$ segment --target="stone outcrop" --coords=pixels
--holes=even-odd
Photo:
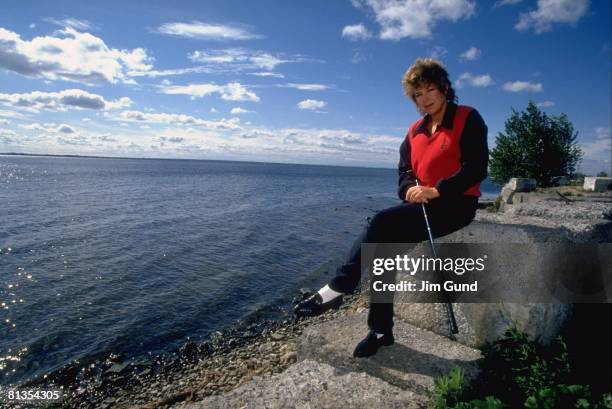
[[[183,402],[173,405],[173,409],[282,408],[316,408],[337,409],[370,407],[387,408],[425,409],[431,407],[430,400],[434,385],[434,378],[446,374],[456,366],[463,370],[467,379],[471,379],[478,374],[477,362],[481,357],[480,351],[455,342],[426,330],[415,327],[398,319],[394,326],[395,344],[381,348],[376,355],[369,358],[352,358],[353,347],[366,335],[366,311],[353,311],[331,321],[311,325],[305,329],[297,344],[298,361],[282,373],[267,377],[258,377],[223,395],[211,396],[196,402]]]
[[[588,191],[603,192],[608,190],[612,190],[612,177],[585,177],[584,180],[583,189]]]
[[[334,366],[349,368],[354,371],[366,372],[400,388],[414,391],[421,395],[427,395],[434,389],[434,378],[447,373],[454,367],[458,366],[464,370],[468,378],[477,375],[476,360],[481,357],[480,351],[452,341],[447,338],[416,327],[402,320],[396,320],[394,328],[395,345],[381,348],[376,355],[366,359],[352,357],[353,351],[358,342],[362,340],[367,332],[367,312],[362,312],[343,317],[337,320],[307,328],[298,342],[298,360],[309,359],[327,363]]]
[[[253,409],[317,408],[336,409],[370,407],[374,408],[405,409],[429,408],[428,399],[409,390],[404,390],[364,372],[356,372],[343,368],[339,368],[313,360],[304,360],[293,365],[283,373],[267,378],[256,379],[224,395],[210,397],[198,402],[177,404],[173,408],[196,409],[228,409],[232,408]]]
[[[536,189],[536,180],[528,178],[511,178],[505,186],[507,188],[517,192],[528,192],[532,191]]]
[[[545,342],[556,335],[572,313],[571,304],[518,303],[454,304],[459,330],[456,343],[450,339],[443,304],[426,304],[404,303],[396,298],[395,345],[381,348],[373,357],[357,359],[352,357],[353,348],[366,334],[367,311],[362,306],[355,312],[347,312],[327,321],[306,327],[297,343],[297,362],[284,372],[267,378],[256,378],[221,396],[210,396],[198,402],[176,404],[176,408],[359,408],[364,407],[397,408],[429,408],[435,377],[448,373],[453,367],[460,367],[469,379],[477,375],[477,362],[482,353],[473,347],[500,337],[510,323],[530,334],[531,338]],[[477,218],[470,226],[436,241],[440,245],[447,243],[609,243],[611,238],[612,196],[598,201],[575,201],[568,203],[544,199],[527,204],[509,205],[505,213],[478,212]],[[527,275],[537,276],[538,266],[545,258],[536,254],[519,260]],[[414,251],[427,251],[427,243],[421,243]]]
[[[502,188],[501,194],[502,200],[502,209],[504,204],[512,204],[517,201],[515,197],[517,193],[522,192],[530,192],[536,189],[536,183],[535,179],[519,178],[511,178]],[[523,196],[518,196],[518,202],[521,203],[523,202]]]
[[[489,244],[530,243],[609,243],[612,238],[612,206],[606,202],[578,202],[567,204],[553,199],[525,205],[516,204],[508,207],[506,213],[494,213],[480,212],[472,224],[452,234],[435,240],[440,247],[445,243],[485,243]],[[453,304],[459,330],[457,337],[458,341],[470,346],[479,347],[502,336],[508,325],[512,324],[529,334],[532,339],[546,343],[552,340],[571,316],[573,307],[569,304],[555,303],[500,303],[465,304],[457,303]],[[558,263],[560,268],[568,262],[566,254],[548,254],[545,247],[532,246],[532,252],[517,256],[511,251],[499,246],[496,254],[490,254],[489,259],[498,263],[493,267],[503,283],[504,277],[520,278],[533,286],[549,285],[557,282],[556,271],[550,265]],[[396,297],[395,311],[397,316],[417,326],[444,335],[449,334],[448,319],[442,304],[431,304],[407,302],[409,298],[399,293]],[[422,243],[411,251],[414,255],[430,254],[426,244]],[[512,280],[504,284],[512,287]],[[407,278],[398,274],[398,280]],[[512,270],[527,273],[521,275]]]

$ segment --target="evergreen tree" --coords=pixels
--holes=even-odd
[[[551,179],[555,176],[572,176],[582,157],[582,152],[576,141],[577,136],[571,123],[565,114],[557,116],[549,116],[540,110],[531,100],[525,110],[519,113],[512,108],[512,115],[505,121],[505,133],[499,133],[496,138],[496,146],[491,152],[489,175],[494,182],[503,184],[513,177],[535,178],[539,186],[551,186]]]

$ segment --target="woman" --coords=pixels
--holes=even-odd
[[[488,154],[487,139],[487,128],[479,113],[473,108],[456,104],[457,99],[446,70],[441,63],[433,59],[418,59],[404,74],[402,84],[406,96],[413,100],[423,117],[412,124],[400,148],[399,175],[399,196],[403,203],[379,212],[373,217],[363,233],[353,246],[345,263],[337,269],[336,275],[326,286],[296,306],[295,312],[298,317],[318,315],[332,308],[337,308],[342,302],[342,294],[352,293],[358,285],[361,275],[361,243],[415,243],[426,240],[428,236],[421,204],[425,204],[434,238],[447,235],[469,224],[474,218],[480,193],[479,184],[487,175]],[[375,354],[380,347],[393,344],[393,303],[370,303],[368,321],[369,333],[357,346],[354,352],[354,357],[365,357]]]

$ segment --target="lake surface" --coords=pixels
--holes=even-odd
[[[170,352],[189,339],[196,340],[265,308],[270,315],[287,310],[289,301],[301,286],[326,282],[324,271],[332,272],[361,230],[367,217],[376,211],[398,203],[396,170],[213,161],[0,156],[0,384],[14,384],[54,371],[75,360],[117,353],[130,357]],[[500,188],[486,182],[481,189],[486,196],[494,196]]]

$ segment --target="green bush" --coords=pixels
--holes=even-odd
[[[512,114],[505,122],[505,133],[500,132],[496,137],[496,146],[490,151],[489,174],[492,181],[499,184],[504,184],[512,177],[534,178],[539,186],[552,186],[552,177],[562,175],[573,175],[583,155],[582,149],[577,142],[577,135],[574,131],[573,125],[565,114],[557,116],[550,116],[540,110],[532,100],[528,104],[524,111],[518,112],[512,109]]]
[[[451,370],[449,374],[435,379],[435,390],[432,400],[432,404],[435,409],[502,409],[502,402],[492,396],[488,396],[483,400],[472,400],[465,403],[467,382],[465,380],[463,371],[460,368],[456,367]]]
[[[486,385],[481,385],[485,390],[490,389],[490,394],[500,397],[503,402],[508,402],[514,406],[523,404],[527,397],[538,391],[564,382],[570,371],[566,347],[562,339],[558,338],[545,348],[538,344],[528,340],[528,335],[512,327],[505,332],[504,338],[486,345],[483,349],[484,360],[482,367],[484,379],[488,379]]]
[[[612,409],[612,393],[607,393],[603,395],[601,402],[597,405],[596,406],[597,409]]]
[[[435,390],[432,403],[435,409],[443,409],[456,406],[459,402],[463,401],[466,384],[463,372],[460,368],[456,367],[451,370],[449,374],[441,377],[434,380],[435,384]]]
[[[549,345],[545,346],[529,340],[527,334],[510,327],[505,333],[503,338],[487,345],[482,350],[484,358],[480,363],[481,371],[480,376],[470,384],[466,382],[463,372],[458,368],[454,368],[450,373],[435,380],[435,389],[432,401],[433,407],[437,409],[494,409],[509,408],[546,409],[581,408],[612,409],[612,393],[605,394],[599,403],[594,404],[589,386],[568,384],[571,369],[565,342],[559,337]]]

